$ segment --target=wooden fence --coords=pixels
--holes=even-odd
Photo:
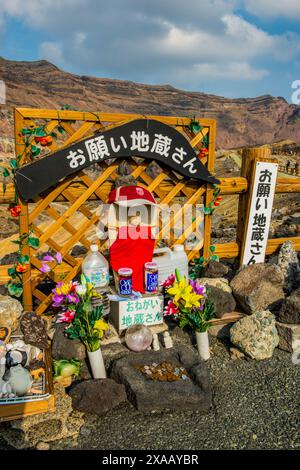
[[[82,260],[72,255],[72,248],[79,243],[88,249],[91,241],[96,242],[92,235],[101,217],[98,211],[92,206],[91,202],[106,203],[108,194],[119,176],[118,172],[122,160],[116,159],[108,163],[100,163],[95,178],[82,171],[73,176],[67,178],[41,196],[36,197],[32,203],[21,201],[20,234],[27,234],[31,229],[40,242],[38,250],[24,246],[22,254],[30,256],[30,268],[23,275],[23,303],[25,309],[32,309],[34,297],[37,301],[37,313],[44,313],[51,303],[51,296],[40,289],[40,283],[48,277],[57,280],[63,272],[66,282],[75,277],[80,270]],[[199,119],[201,132],[193,132],[190,127],[191,118],[160,116],[144,116],[129,114],[94,113],[64,110],[15,109],[15,133],[16,155],[23,155],[21,164],[26,163],[28,157],[22,129],[32,126],[44,126],[48,133],[55,131],[59,128],[65,132],[53,142],[49,150],[55,151],[103,129],[124,123],[136,118],[144,118],[155,119],[174,127],[185,136],[196,150],[201,148],[204,137],[208,140],[208,157],[201,160],[214,175],[215,155],[216,121],[208,119]],[[213,200],[213,189],[209,184],[199,187],[199,183],[184,179],[169,169],[161,168],[154,176],[149,174],[149,161],[133,158],[125,161],[130,164],[130,174],[143,186],[152,192],[161,204],[171,204],[175,197],[180,199],[182,205],[172,216],[167,225],[162,225],[159,229],[158,240],[163,240],[166,233],[170,231],[170,246],[180,243],[184,243],[199,224],[200,216],[194,217],[179,239],[175,237],[174,230],[176,222],[182,218],[185,204],[195,205],[203,202],[207,207]],[[241,176],[234,178],[221,178],[220,190],[222,195],[240,195],[237,240],[233,243],[217,244],[215,252],[220,258],[231,258],[240,256],[244,233],[245,218],[248,202],[248,189],[252,168],[252,162],[259,157],[269,157],[267,148],[258,148],[245,152]],[[63,263],[54,267],[53,272],[44,274],[39,271],[41,265],[40,254],[50,248],[63,254]],[[276,193],[300,192],[300,178],[277,178]],[[205,258],[209,256],[211,242],[211,217],[208,213],[204,218],[204,245],[202,251]],[[7,186],[5,193],[0,195],[0,203],[9,204],[13,197],[14,189],[12,184]],[[268,240],[267,254],[274,253],[286,239]],[[187,253],[190,260],[199,255],[202,239]],[[8,282],[8,266],[1,266],[0,271],[0,284]],[[300,237],[292,238],[297,249],[300,250]],[[107,241],[99,242],[101,250],[107,248]]]

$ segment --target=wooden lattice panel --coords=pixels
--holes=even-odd
[[[20,222],[20,233],[27,233],[31,229],[40,240],[40,247],[36,250],[24,246],[24,254],[29,254],[31,269],[23,275],[24,299],[25,308],[32,308],[32,296],[39,300],[39,304],[35,311],[44,313],[51,303],[51,295],[47,295],[39,289],[40,282],[49,277],[57,281],[63,273],[65,281],[73,279],[80,270],[82,260],[71,255],[72,250],[75,245],[81,244],[88,249],[91,242],[95,243],[95,232],[101,216],[99,206],[107,201],[109,192],[114,188],[116,179],[120,176],[118,170],[123,159],[111,159],[111,161],[98,164],[93,178],[88,171],[82,171],[62,181],[58,185],[28,204],[21,201],[22,211]],[[199,187],[198,183],[186,180],[169,169],[161,168],[156,164],[155,176],[148,170],[152,162],[134,158],[125,160],[130,170],[130,174],[138,183],[153,193],[158,203],[171,205],[175,199],[181,203],[166,225],[160,220],[157,242],[166,241],[169,246],[179,243],[184,243],[199,224],[201,216],[191,218],[190,224],[179,237],[174,234],[175,225],[183,218],[185,204],[193,205],[201,202],[204,195],[206,204],[211,201],[212,191],[206,185]],[[141,117],[137,115],[120,115],[97,113],[84,113],[72,111],[62,111],[21,109],[16,111],[15,121],[17,154],[23,153],[24,143],[20,135],[20,129],[32,125],[47,125],[47,131],[55,132],[59,125],[66,133],[50,146],[52,152],[99,131]],[[195,135],[188,130],[189,119],[169,117],[148,116],[149,119],[156,119],[173,126],[184,134],[194,148],[200,148],[203,137],[208,134],[209,138],[209,151],[207,164],[209,170],[213,171],[215,136],[215,122],[211,120],[201,120],[202,131]],[[39,271],[41,254],[49,250],[58,251],[64,256],[62,266],[54,265],[51,273],[44,274]],[[209,246],[210,218],[206,218],[204,252]],[[188,252],[189,260],[198,254],[202,241],[198,241],[192,251]],[[108,240],[97,241],[103,251],[108,247]],[[23,165],[29,161],[25,150],[22,160]],[[169,233],[169,240],[164,239]]]

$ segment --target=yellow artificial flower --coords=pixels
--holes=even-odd
[[[174,283],[172,287],[167,290],[167,293],[173,296],[174,296],[173,300],[175,304],[176,303],[182,298],[192,292],[192,286],[188,284],[187,283],[186,279],[185,277]]]
[[[97,330],[99,332],[100,338],[102,338],[104,330],[108,330],[109,326],[102,318],[100,319],[96,321],[94,326],[94,330]]]
[[[56,288],[56,291],[58,295],[67,295],[69,293],[71,286],[72,283],[68,282],[70,283],[64,283],[59,287]]]
[[[185,304],[185,308],[199,307],[202,296],[193,292],[191,292],[183,295],[182,298],[184,300]]]
[[[96,290],[92,289],[91,293],[91,297],[96,297],[100,299],[102,298],[102,296],[100,292],[99,294]]]

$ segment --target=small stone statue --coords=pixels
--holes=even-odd
[[[173,346],[173,341],[168,331],[165,331],[163,334],[164,345],[166,349],[172,348]]]
[[[160,346],[158,338],[158,336],[155,332],[153,335],[153,337],[152,346],[154,351],[156,351],[160,350]]]

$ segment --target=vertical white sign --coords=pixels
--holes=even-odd
[[[242,263],[243,265],[247,265],[264,262],[272,211],[278,167],[278,163],[264,162],[256,162],[255,174],[251,200],[251,204]]]

